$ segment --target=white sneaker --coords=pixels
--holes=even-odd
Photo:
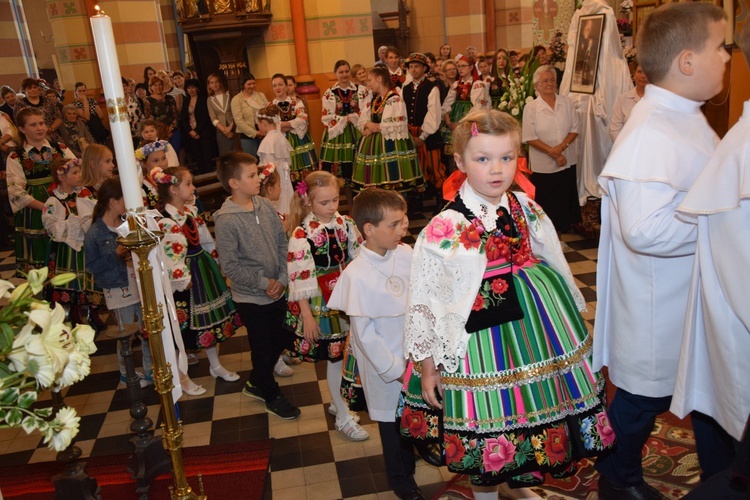
[[[353,441],[363,441],[369,439],[369,433],[365,430],[351,418],[347,418],[344,422],[340,423],[337,421],[335,424],[335,428],[347,438]]]
[[[280,377],[288,377],[293,375],[294,371],[290,367],[286,365],[281,356],[280,356],[276,363],[274,367],[274,374]]]
[[[338,412],[337,408],[334,404],[330,404],[329,409],[328,407],[328,412],[330,415],[337,416]],[[359,414],[350,410],[349,409],[349,413],[355,422],[355,423],[359,423],[360,422],[360,418]]]
[[[289,366],[301,364],[302,360],[296,357],[292,357],[286,354],[282,354],[282,358],[285,364]]]

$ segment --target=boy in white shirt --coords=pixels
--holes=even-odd
[[[401,440],[395,414],[406,365],[403,353],[403,334],[412,256],[412,249],[407,245],[399,244],[407,229],[406,202],[398,192],[372,188],[360,193],[354,200],[351,214],[366,241],[361,247],[359,254],[342,273],[329,300],[328,306],[346,313],[350,317],[352,346],[357,361],[370,417],[378,423],[390,487],[400,499],[424,499],[414,480],[414,455],[411,444]]]

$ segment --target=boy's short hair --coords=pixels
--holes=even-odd
[[[664,80],[668,73],[674,60],[682,51],[689,50],[698,52],[704,48],[709,36],[708,24],[726,20],[726,13],[720,8],[713,4],[702,2],[692,2],[690,3],[672,3],[661,6],[648,16],[642,26],[639,26],[637,37],[638,57],[641,66],[650,83],[657,84]]]
[[[225,190],[231,194],[233,190],[229,184],[230,179],[239,180],[242,173],[242,167],[246,164],[257,165],[257,159],[253,155],[242,152],[231,152],[219,157],[217,161],[217,176]]]
[[[369,188],[364,190],[354,198],[351,211],[351,215],[360,231],[364,234],[364,225],[368,223],[377,226],[383,219],[387,210],[402,211],[406,212],[407,208],[406,202],[401,194],[396,191],[376,188]]]
[[[390,53],[394,53],[396,56],[400,57],[400,53],[397,47],[393,46],[388,46],[386,52],[386,59]]]

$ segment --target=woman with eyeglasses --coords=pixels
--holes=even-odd
[[[536,202],[540,204],[552,221],[558,233],[570,232],[574,225],[582,221],[577,190],[576,166],[578,155],[576,138],[579,132],[579,122],[574,103],[569,98],[557,94],[556,73],[553,66],[547,65],[538,68],[533,75],[534,87],[537,95],[536,99],[526,105],[523,112],[522,140],[530,146],[529,161],[532,172],[531,179],[536,188]]]

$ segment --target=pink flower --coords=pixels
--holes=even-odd
[[[207,331],[200,335],[199,341],[202,347],[210,347],[216,343],[214,334],[210,331]]]
[[[610,425],[607,416],[605,412],[601,412],[596,415],[597,421],[595,425],[597,431],[600,436],[603,446],[607,447],[613,444],[615,440],[615,435],[614,431]]]
[[[294,253],[294,258],[297,260],[302,260],[304,257],[305,253],[303,250],[299,250]]]
[[[317,247],[321,247],[325,244],[328,237],[326,232],[324,231],[320,231],[313,236],[313,242]]]
[[[452,222],[448,219],[439,217],[435,217],[426,228],[426,238],[429,243],[438,243],[445,239],[451,238],[455,232]]]
[[[300,354],[306,354],[310,351],[311,345],[307,340],[302,340],[299,345],[299,349],[298,349]]]
[[[515,445],[509,441],[504,435],[499,438],[488,438],[485,442],[485,447],[483,451],[483,459],[485,470],[490,472],[499,471],[507,464],[513,462],[516,451]]]

